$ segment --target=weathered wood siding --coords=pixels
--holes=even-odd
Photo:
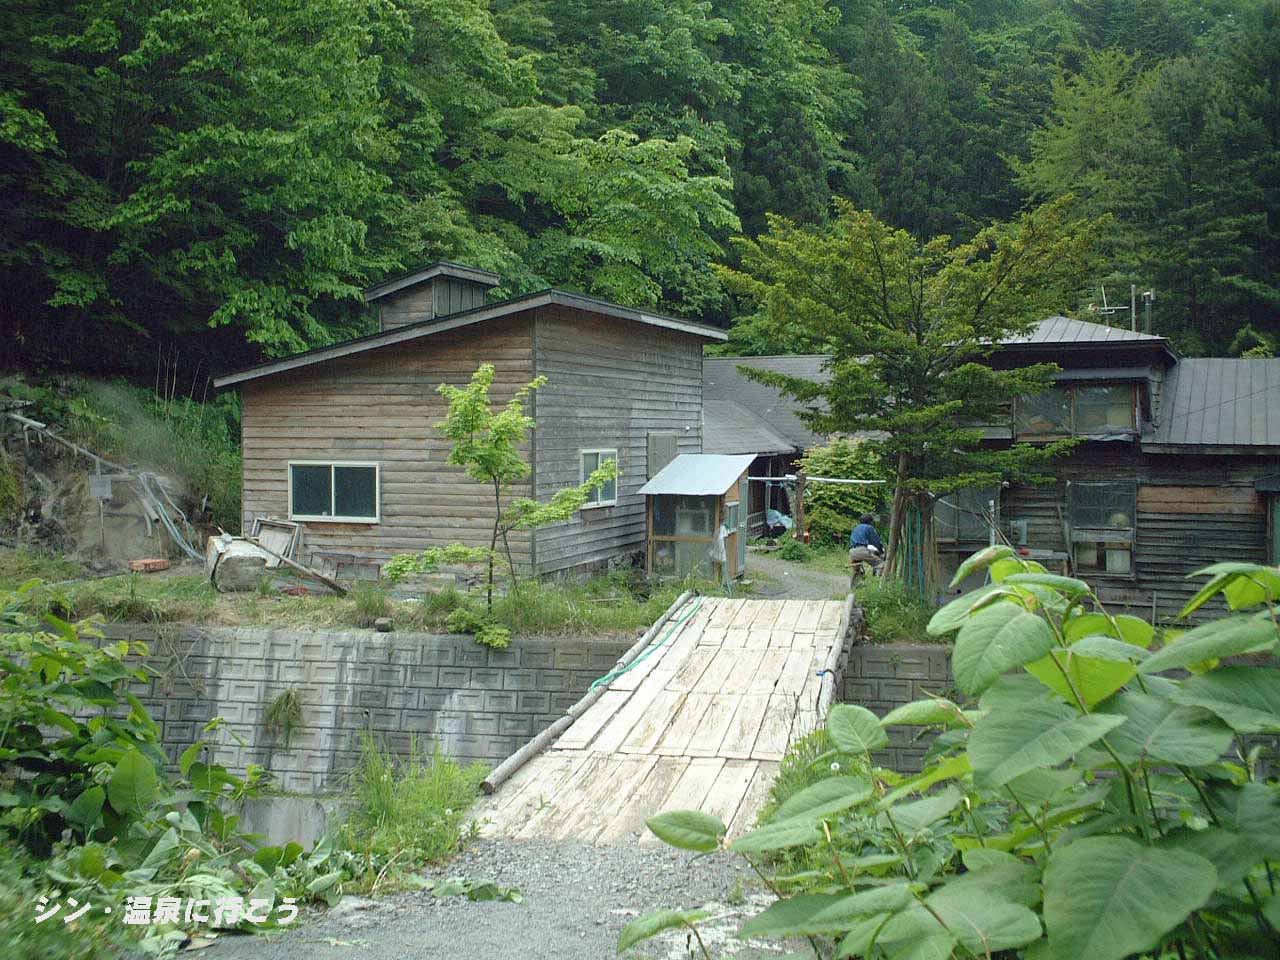
[[[1064,519],[1067,515],[1066,481],[1134,480],[1138,488],[1134,577],[1090,573],[1087,577],[1105,600],[1162,618],[1173,618],[1204,582],[1185,576],[1209,564],[1229,560],[1265,562],[1267,558],[1265,501],[1252,485],[1257,478],[1275,470],[1275,462],[1266,458],[1139,454],[1127,445],[1079,451],[1053,470],[1060,482],[1042,487],[1015,485],[1004,491],[1000,513],[1006,530],[1010,519],[1028,519],[1030,545],[1036,548],[1067,551]]]
[[[647,439],[650,431],[676,432],[679,453],[701,453],[702,340],[692,335],[610,319],[563,308],[545,308],[538,312],[534,336],[535,374],[549,378],[536,397],[535,475],[537,499],[546,500],[561,488],[580,483],[580,450],[617,447],[620,471],[617,506],[583,509],[574,520],[537,531],[534,560],[539,573],[552,573],[599,562],[624,553],[643,550],[645,539],[645,504],[637,492],[646,481]]]
[[[464,385],[483,361],[496,367],[493,400],[501,404],[532,378],[532,316],[525,314],[427,338],[248,383],[243,387],[244,521],[247,529],[255,516],[288,516],[288,461],[295,460],[377,461],[381,470],[381,523],[304,522],[302,547],[305,557],[320,552],[350,553],[380,561],[396,554],[456,542],[487,546],[493,518],[491,493],[445,462],[451,446],[434,425],[443,418],[447,406],[436,391],[441,381]],[[530,538],[526,533],[512,541],[519,560],[530,562]],[[529,496],[529,483],[515,494]]]
[[[380,329],[385,331],[434,318],[434,285],[428,281],[387,296],[379,301]]]

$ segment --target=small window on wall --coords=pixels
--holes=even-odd
[[[604,464],[610,462],[617,463],[617,449],[591,450],[581,452],[581,482],[585,482],[591,475]],[[586,503],[586,507],[598,507],[617,504],[617,480],[616,478],[591,492]]]
[[[941,498],[934,504],[934,516],[937,540],[949,542],[988,542],[991,536],[993,524],[999,524],[999,488],[995,486],[962,488]]]
[[[291,519],[300,520],[341,521],[372,523],[379,522],[379,467],[373,463],[336,463],[297,462],[289,464],[289,514]]]
[[[1053,387],[1038,394],[1019,398],[1015,405],[1015,434],[1020,438],[1038,438],[1049,439],[1070,437],[1072,433],[1071,416],[1071,396],[1068,389],[1061,387]]]
[[[1136,526],[1136,484],[1131,481],[1113,482],[1073,482],[1068,485],[1068,517],[1070,528],[1073,565],[1078,574],[1106,574],[1122,576],[1134,576],[1133,555]]]

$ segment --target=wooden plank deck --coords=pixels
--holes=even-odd
[[[703,598],[695,614],[662,640],[662,646],[638,667],[612,682],[607,692],[548,748],[502,785],[479,812],[486,836],[573,838],[595,843],[652,842],[643,820],[663,810],[700,809],[721,817],[734,837],[752,828],[788,743],[815,727],[817,678],[837,638],[842,602]]]

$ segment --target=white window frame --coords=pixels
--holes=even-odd
[[[288,494],[288,514],[290,521],[379,524],[381,519],[381,485],[380,464],[376,462],[317,460],[292,460],[287,462]],[[346,467],[373,468],[375,480],[375,513],[373,517],[361,516],[330,516],[297,514],[293,512],[293,470],[294,466],[330,466],[331,507],[334,503],[335,487],[333,476],[333,467]]]
[[[615,506],[618,502],[618,494],[620,486],[621,473],[617,448],[599,448],[595,449],[583,449],[579,451],[579,471],[580,475],[579,484],[585,483],[590,474],[585,468],[585,456],[594,454],[601,458],[605,455],[611,455],[615,463],[619,465],[618,471],[614,481],[615,489],[614,499],[608,500],[594,499],[587,502],[582,509],[589,509],[602,507]],[[599,489],[592,491],[592,496],[599,497],[603,490]]]

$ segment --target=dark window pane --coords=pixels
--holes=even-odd
[[[1094,386],[1076,386],[1075,431],[1078,436],[1104,436],[1128,432],[1134,429],[1133,385],[1129,384]]]
[[[345,517],[367,517],[372,518],[377,516],[377,498],[376,469],[370,466],[364,467],[334,466],[335,486],[335,515]]]
[[[1072,527],[1078,529],[1109,529],[1132,532],[1136,510],[1136,485],[1131,482],[1072,483],[1069,489],[1069,519]]]
[[[600,490],[599,500],[607,502],[617,500],[617,481],[615,479],[606,482]],[[602,454],[600,457],[600,466],[612,462],[616,463],[616,454]]]
[[[1066,389],[1053,387],[1040,394],[1019,398],[1016,404],[1016,434],[1020,437],[1050,437],[1071,436],[1070,395]]]
[[[293,465],[291,469],[292,473],[292,498],[291,511],[294,515],[313,516],[330,516],[331,510],[330,468],[326,465]]]

